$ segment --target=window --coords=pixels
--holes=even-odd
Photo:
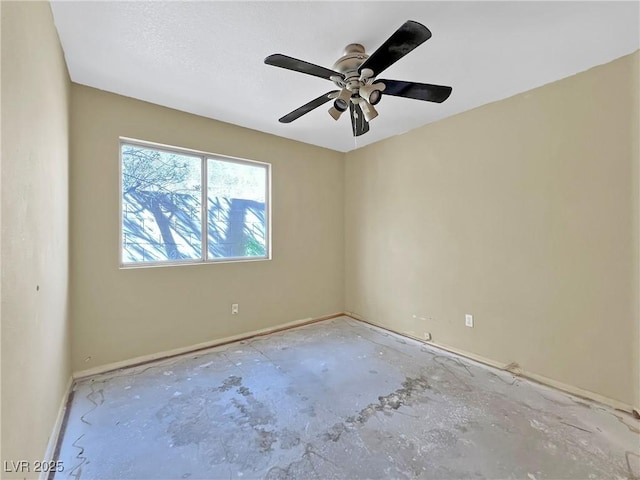
[[[121,262],[123,266],[196,263],[219,261],[269,259],[269,190],[270,168],[267,164],[147,144],[122,139],[121,144]]]

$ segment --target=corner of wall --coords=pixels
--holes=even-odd
[[[2,413],[2,461],[42,460],[55,436],[61,403],[65,402],[70,378],[69,255],[69,108],[70,80],[49,2],[1,2],[1,55],[2,175],[0,183],[2,191],[2,274],[1,279],[2,307]],[[25,473],[3,469],[3,478],[23,478]]]
[[[633,54],[631,81],[632,99],[631,103],[633,107],[631,120],[632,142],[632,154],[633,162],[632,171],[633,193],[635,208],[632,221],[636,223],[633,230],[635,249],[635,257],[633,262],[635,275],[633,282],[633,289],[635,293],[635,328],[633,336],[636,340],[633,361],[634,366],[631,370],[632,380],[635,387],[635,395],[634,407],[640,419],[640,49]]]

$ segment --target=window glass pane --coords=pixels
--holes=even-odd
[[[122,263],[156,262],[165,261],[182,261],[201,258],[201,161],[200,157],[155,150],[134,145],[122,144]]]
[[[262,165],[253,165],[212,159],[208,159],[207,169],[208,183],[208,253],[210,258],[267,257],[266,225],[267,167]]]

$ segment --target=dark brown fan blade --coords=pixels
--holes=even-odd
[[[330,76],[338,76],[341,78],[345,78],[342,74],[326,68],[284,55],[280,54],[274,54],[265,58],[264,63],[270,65],[303,73],[325,79],[330,80]]]
[[[365,68],[371,69],[376,76],[407,54],[430,38],[432,34],[425,26],[417,22],[410,20],[406,22],[393,34],[360,66],[358,71],[360,72]]]
[[[381,82],[387,87],[382,91],[383,95],[389,95],[439,103],[441,103],[449,97],[452,91],[452,87],[446,86],[409,82],[393,80],[377,80],[375,83]]]
[[[314,109],[322,105],[331,100],[330,95],[339,92],[335,89],[334,91],[328,92],[320,96],[295,110],[291,112],[279,119],[279,122],[284,123],[289,123],[295,120],[309,112]]]
[[[365,120],[363,112],[360,106],[349,101],[350,109],[350,114],[352,126],[353,135],[356,137],[364,134],[369,131],[369,123]]]

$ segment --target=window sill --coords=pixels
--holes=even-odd
[[[119,268],[120,270],[141,269],[163,267],[178,267],[200,265],[210,265],[236,263],[250,263],[268,261],[273,259],[270,257],[257,257],[249,258],[244,257],[240,258],[228,258],[217,260],[205,260],[207,261],[199,260],[175,262],[152,262],[124,264],[120,264]]]

